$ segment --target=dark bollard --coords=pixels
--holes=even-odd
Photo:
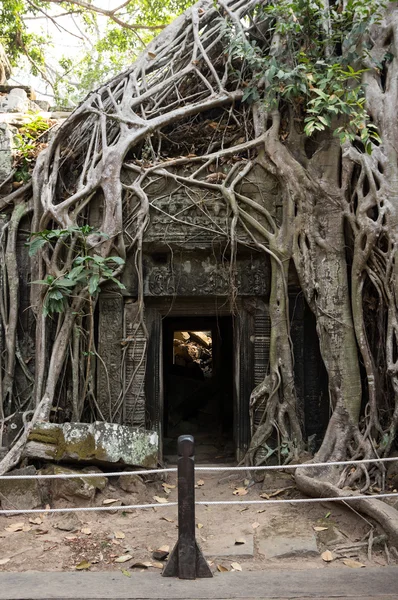
[[[208,578],[213,576],[207,563],[195,539],[195,496],[194,479],[195,475],[194,466],[194,438],[188,434],[178,437],[178,525],[179,531],[178,540],[172,552],[162,575],[166,577],[177,577],[184,579]]]

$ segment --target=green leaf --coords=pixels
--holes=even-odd
[[[123,265],[125,264],[125,260],[122,258],[118,256],[112,256],[108,258],[107,257],[106,261],[111,262],[113,262],[119,265]]]
[[[116,279],[117,278],[111,277],[109,279],[116,283],[120,289],[126,289],[125,285],[121,282]]]
[[[50,289],[47,294],[47,297],[52,300],[63,300],[64,297],[62,293],[59,289]]]
[[[69,273],[68,274],[68,278],[71,280],[79,281],[80,280],[79,275],[81,275],[84,269],[84,266],[82,265],[74,267],[73,267]]]
[[[48,241],[44,238],[38,237],[25,245],[29,246],[29,252],[28,253],[30,257],[34,256],[39,249],[44,246],[47,242]]]
[[[57,287],[61,287],[70,288],[75,286],[76,285],[76,281],[74,281],[65,277],[66,278],[61,278],[56,281],[55,284]]]
[[[325,116],[318,115],[318,119],[326,126],[329,127],[331,123],[329,117],[323,117]]]
[[[89,282],[88,289],[90,295],[94,295],[98,290],[99,286],[99,281],[100,277],[99,274],[93,274],[90,278]]]
[[[46,280],[36,280],[31,282],[31,284],[38,284],[50,286],[51,285],[54,278],[51,278],[51,281],[49,281],[50,277],[49,275]]]
[[[324,100],[326,101],[328,100],[328,96],[323,91],[318,88],[312,88],[313,93],[314,92]]]

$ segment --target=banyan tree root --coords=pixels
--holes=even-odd
[[[162,240],[174,256],[168,235],[170,225],[183,227],[192,241],[205,232],[212,235],[212,245],[228,264],[231,312],[237,311],[236,261],[241,249],[260,254],[271,269],[270,300],[271,341],[267,378],[251,394],[252,411],[263,411],[246,458],[247,465],[263,460],[258,450],[264,446],[280,447],[282,462],[295,460],[305,446],[298,406],[289,318],[288,278],[292,270],[297,275],[302,294],[314,316],[321,354],[327,371],[331,418],[318,457],[322,460],[387,456],[394,446],[398,421],[398,336],[396,262],[397,247],[397,152],[398,10],[393,2],[365,43],[364,92],[370,118],[383,143],[373,144],[371,156],[364,149],[360,136],[341,145],[329,128],[310,140],[304,133],[301,101],[294,109],[279,101],[267,110],[263,99],[247,102],[247,85],[252,79],[262,94],[267,85],[241,53],[225,52],[233,37],[247,42],[267,56],[283,51],[283,41],[261,11],[263,0],[222,0],[217,4],[204,0],[188,10],[152,42],[131,68],[89,95],[58,130],[36,163],[31,186],[0,200],[0,210],[9,219],[1,231],[0,248],[8,267],[0,266],[1,292],[0,313],[8,344],[0,356],[3,417],[17,397],[15,349],[20,348],[17,313],[20,308],[15,248],[17,237],[32,214],[31,232],[55,231],[62,232],[39,249],[31,263],[32,281],[69,279],[78,259],[119,259],[107,282],[99,276],[98,285],[117,297],[125,262],[136,280],[132,333],[123,342],[134,354],[135,368],[123,385],[116,407],[109,406],[110,420],[120,420],[126,412],[127,392],[142,389],[148,339],[144,311],[144,246],[147,227],[159,216],[167,223]],[[88,282],[76,284],[64,298],[63,310],[48,317],[42,313],[47,287],[32,284],[31,305],[35,322],[35,357],[23,357],[26,365],[34,364],[34,382],[28,408],[39,411],[41,419],[48,419],[54,403],[85,420],[104,417],[95,396],[95,362],[106,364],[95,345],[92,287]],[[299,485],[317,496],[327,491],[336,494],[347,484],[365,491],[374,483],[383,484],[383,472],[379,468],[342,471],[333,483],[297,473]],[[25,432],[0,469],[14,465],[26,437]],[[182,199],[188,200],[196,215],[193,219]],[[386,524],[391,511],[378,509]],[[87,225],[92,233],[86,237],[81,233]]]
[[[382,528],[387,535],[391,544],[398,545],[398,512],[394,507],[379,499],[372,499],[369,495],[369,499],[353,500],[348,500],[347,503],[359,512],[365,514],[375,520]],[[295,480],[298,487],[301,492],[309,496],[318,498],[327,497],[333,497],[337,499],[340,497],[355,496],[355,493],[349,489],[341,489],[334,484],[327,480],[328,473],[319,473],[319,467],[314,477],[306,473],[312,469],[298,469],[295,472]]]

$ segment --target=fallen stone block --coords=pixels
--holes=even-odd
[[[125,475],[120,476],[119,481],[118,479],[118,484],[122,490],[129,493],[133,493],[139,495],[145,494],[146,488],[145,484],[139,476],[132,473],[131,474]]]
[[[54,528],[64,531],[71,532],[79,530],[81,527],[81,523],[79,519],[75,513],[69,513],[60,518],[60,519],[54,526]]]
[[[2,509],[8,510],[12,509],[27,510],[38,508],[42,506],[42,496],[38,480],[34,479],[8,480],[4,480],[0,479],[0,497]],[[37,472],[35,466],[30,466],[23,468],[14,470],[9,472],[8,475],[16,475],[20,476],[27,475],[35,475]]]
[[[91,463],[104,466],[119,464],[120,465],[138,466],[153,468],[157,466],[158,458],[158,434],[152,431],[104,422],[97,422],[93,423],[65,423],[61,424],[47,423],[37,423],[29,435],[28,441],[23,455],[29,458],[69,462]]]
[[[47,475],[52,474],[81,475],[81,477],[76,477],[69,479],[54,479],[44,480],[48,495],[52,502],[62,499],[72,501],[77,498],[84,504],[90,505],[94,499],[97,490],[96,481],[97,478],[85,478],[83,472],[56,465],[52,465],[49,467],[41,470],[39,474]],[[98,476],[98,479],[105,479],[107,478]],[[98,488],[103,490],[103,487]]]

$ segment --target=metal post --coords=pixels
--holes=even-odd
[[[195,539],[195,492],[194,483],[195,479],[194,460],[194,438],[188,434],[178,437],[178,525],[179,531],[178,540],[172,552],[162,575],[166,577],[177,576],[181,579],[191,579],[213,577],[210,569]]]

